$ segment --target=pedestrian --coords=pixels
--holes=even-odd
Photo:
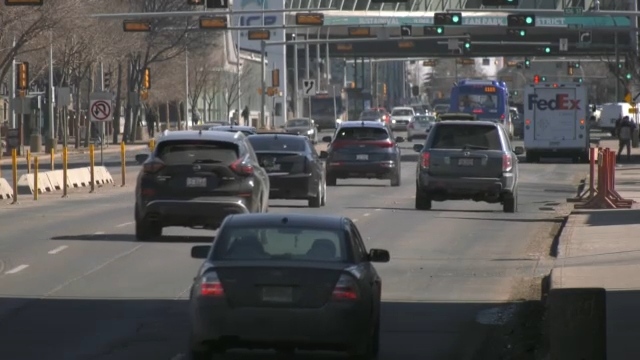
[[[619,148],[617,156],[617,160],[619,161],[621,157],[623,149],[626,147],[627,161],[631,161],[631,152],[630,147],[632,134],[636,125],[630,120],[628,116],[624,116],[624,117],[616,122],[616,132],[619,142]]]
[[[157,121],[157,117],[154,109],[150,108],[147,113],[146,118],[148,134],[151,139],[155,136],[155,128]]]
[[[246,104],[243,110],[241,115],[243,119],[244,125],[249,125],[249,109],[247,105]]]

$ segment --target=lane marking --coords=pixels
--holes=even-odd
[[[68,246],[67,245],[63,245],[49,251],[48,254],[57,254],[68,248]]]
[[[118,228],[127,226],[132,224],[135,222],[126,222],[121,224],[120,224],[116,226]]]
[[[366,217],[371,215],[369,214],[371,213],[366,213],[362,215]]]
[[[375,211],[382,211],[382,209],[378,208],[379,209],[375,209]]]
[[[29,265],[25,264],[23,264],[5,272],[5,274],[15,274],[29,267]]]
[[[354,223],[359,221],[357,220],[359,219],[352,219],[352,220]]]
[[[98,231],[100,232],[95,232],[94,235],[103,235],[106,233],[102,231]]]

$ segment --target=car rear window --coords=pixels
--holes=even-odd
[[[338,140],[385,140],[389,139],[389,135],[387,131],[382,128],[366,127],[352,127],[348,128],[343,128],[339,130],[336,134],[335,139]]]
[[[172,140],[160,142],[156,147],[155,156],[168,165],[177,165],[192,164],[196,162],[230,163],[234,161],[238,158],[238,149],[236,144],[227,142],[195,140]]]
[[[310,126],[310,121],[306,119],[292,119],[294,120],[287,121],[286,126],[289,127],[306,127]]]
[[[490,150],[502,150],[499,132],[496,126],[480,125],[445,125],[441,124],[435,128],[434,136],[431,148],[438,149],[460,149],[473,147],[474,148]]]
[[[431,116],[416,116],[413,118],[415,122],[417,122],[421,124],[426,124],[430,122],[434,122],[435,121],[435,117]]]
[[[414,115],[414,112],[412,110],[404,109],[396,109],[398,110],[393,110],[392,115],[399,116],[410,116]]]
[[[252,136],[247,138],[255,151],[285,151],[302,152],[306,151],[306,142],[304,138],[292,137],[276,137],[272,135],[267,136]]]
[[[213,260],[257,260],[261,261],[268,260],[280,261],[285,260],[306,261],[343,262],[347,259],[346,246],[342,232],[335,230],[330,230],[317,228],[267,227],[243,227],[223,230],[214,242]]]

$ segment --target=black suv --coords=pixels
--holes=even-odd
[[[342,123],[333,136],[323,137],[322,141],[330,143],[327,150],[321,152],[320,157],[326,159],[326,181],[328,186],[335,186],[338,178],[367,178],[390,179],[392,186],[401,186],[401,153],[397,143],[405,141],[402,137],[393,138],[391,132],[385,123],[374,121],[354,121]]]
[[[146,240],[161,236],[163,227],[176,226],[213,229],[217,229],[226,216],[232,214],[264,212],[268,211],[269,179],[265,170],[259,166],[257,158],[247,138],[241,133],[201,131],[180,131],[170,132],[159,139],[153,152],[148,156],[138,177],[136,187],[135,222],[136,239]]]
[[[424,145],[417,144],[412,148],[421,154],[417,166],[415,208],[419,210],[431,210],[432,201],[465,200],[484,201],[490,203],[502,203],[504,212],[517,212],[518,156],[525,151],[520,146],[512,151],[509,137],[502,125],[489,121],[444,121],[435,124]]]

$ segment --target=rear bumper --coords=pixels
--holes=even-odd
[[[387,178],[396,173],[399,169],[397,163],[393,161],[382,161],[378,162],[327,162],[327,176],[331,176],[337,178]]]
[[[423,173],[419,175],[419,186],[422,191],[430,194],[434,200],[447,200],[466,199],[485,200],[489,199],[498,200],[503,194],[513,192],[515,185],[515,178],[510,174],[501,178],[480,178],[462,177],[458,178],[448,177],[438,177]]]
[[[311,349],[344,350],[356,341],[361,334],[365,334],[372,321],[366,308],[357,304],[337,303],[330,303],[320,308],[313,309],[295,308],[275,308],[259,307],[236,308],[229,306],[225,300],[191,300],[198,301],[191,313],[192,340],[196,345],[213,341],[219,341],[230,347],[268,348],[282,346],[288,346]]]
[[[314,188],[312,182],[312,174],[308,174],[271,175],[269,176],[270,182],[270,192],[269,197],[272,199],[305,199],[316,194],[312,194]]]
[[[423,131],[414,131],[408,132],[407,136],[413,139],[426,139],[428,135],[428,131],[427,133],[426,130],[421,130]]]
[[[536,156],[556,158],[565,157],[570,157],[578,155],[583,155],[587,153],[589,147],[585,145],[584,147],[562,148],[545,148],[531,149],[527,148],[526,151],[529,156],[535,155]]]
[[[396,120],[394,123],[393,121],[390,123],[391,129],[396,130],[403,130],[407,129],[409,122],[410,121],[402,120]]]
[[[215,227],[219,226],[227,215],[249,213],[252,206],[249,199],[234,197],[222,197],[220,198],[199,198],[188,200],[154,200],[150,201],[143,206],[140,218],[160,223],[163,226],[211,226]]]

